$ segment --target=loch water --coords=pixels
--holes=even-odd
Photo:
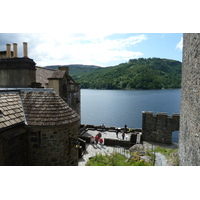
[[[171,115],[174,113],[180,113],[180,107],[181,89],[174,89],[152,90],[105,90],[85,89],[81,89],[81,124],[85,124],[100,125],[103,123],[108,127],[112,126],[117,127],[124,127],[125,123],[128,127],[135,128],[142,128],[142,111],[151,111],[155,114],[159,112],[165,112]],[[177,141],[178,134],[176,134],[172,137],[176,137],[172,140]]]

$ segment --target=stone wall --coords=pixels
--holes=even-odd
[[[77,83],[72,80],[68,73],[68,68],[66,67],[64,68],[63,66],[63,69],[59,71],[59,70],[55,72],[52,76],[53,77],[48,78],[48,88],[53,88],[58,95],[75,111],[80,115],[80,88]]]
[[[0,132],[0,166],[58,166],[78,166],[78,150],[76,147],[76,142],[78,138],[77,132],[79,123],[75,122],[68,125],[58,126],[47,126],[49,127],[31,126],[33,127],[22,125],[16,128],[16,126]]]
[[[48,88],[53,88],[55,92],[59,95],[60,95],[59,84],[59,80],[57,79],[51,79],[53,80],[49,80],[48,84]]]
[[[190,165],[188,166],[200,165],[200,33],[188,33],[184,34],[183,41],[183,51],[182,74],[182,86],[181,107],[180,131],[179,138],[179,165]]]
[[[75,143],[78,138],[76,133],[78,132],[78,128],[77,123],[73,123],[66,126],[42,127],[29,127],[29,165],[34,166],[72,166],[70,165],[77,166],[78,164],[78,150],[75,146]]]
[[[132,145],[133,144],[129,141],[124,140],[120,140],[108,138],[104,138],[104,145],[109,146],[117,146],[126,147],[130,148]],[[85,141],[87,142],[85,143],[90,143],[90,137],[82,136],[79,137],[84,140]]]
[[[154,116],[153,112],[143,112],[142,115],[142,136],[144,141],[148,141],[164,143],[172,143],[172,132],[174,131],[178,131],[179,129],[179,118],[180,118],[179,114],[173,114],[172,116],[168,116],[167,113],[158,113],[155,115]]]
[[[0,165],[3,166],[24,166],[28,165],[28,140],[27,133],[22,124],[22,126],[17,127],[1,132],[0,137]]]
[[[4,59],[0,60],[0,87],[25,87],[29,87],[33,84],[32,83],[36,82],[35,66],[35,62],[31,59],[27,58],[11,58],[9,59]]]

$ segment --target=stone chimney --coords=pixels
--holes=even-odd
[[[67,74],[69,74],[69,68],[66,66],[61,66],[63,67],[58,67],[58,70],[62,71],[66,71]]]
[[[36,66],[35,68],[36,63],[31,59],[26,56],[28,56],[27,49],[27,43],[24,43],[24,57],[18,57],[17,44],[18,43],[13,43],[13,53],[10,49],[11,45],[7,43],[6,52],[6,59],[1,59],[0,62],[0,87],[7,88],[23,88],[35,86],[34,84],[36,81]],[[6,79],[5,77],[6,74]],[[35,85],[38,86],[40,85]]]
[[[23,47],[24,57],[28,57],[28,53],[27,44],[26,42],[23,42]]]
[[[6,58],[11,58],[11,50],[10,49],[11,45],[10,44],[6,44]]]
[[[13,43],[13,50],[14,52],[13,57],[16,57],[14,58],[18,57],[17,47],[17,43]]]

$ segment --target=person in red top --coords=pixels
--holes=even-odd
[[[98,143],[99,138],[98,135],[95,136],[95,140],[96,146]]]
[[[122,138],[124,141],[125,134],[124,130],[122,133]]]
[[[100,138],[99,141],[101,146],[103,146],[103,138]]]

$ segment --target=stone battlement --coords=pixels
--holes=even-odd
[[[172,143],[172,132],[174,131],[178,131],[179,129],[179,125],[180,115],[178,114],[173,114],[172,116],[168,116],[168,114],[166,113],[161,113],[153,114],[153,112],[142,111],[142,128],[143,140],[146,141],[150,141],[164,143]]]

